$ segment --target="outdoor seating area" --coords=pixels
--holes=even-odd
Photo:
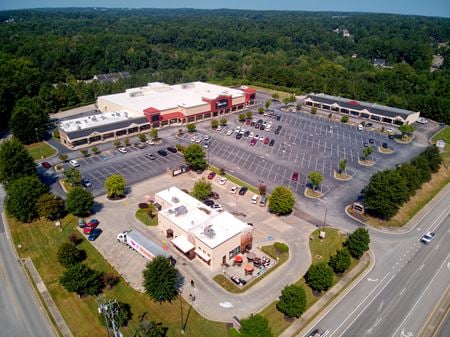
[[[247,285],[247,283],[254,281],[258,277],[267,271],[267,269],[274,265],[275,261],[264,255],[258,255],[253,252],[246,252],[248,253],[236,255],[233,259],[232,265],[226,264],[223,265],[224,269],[223,270],[224,274],[230,278],[233,283],[241,287]],[[247,262],[243,263],[246,258]]]

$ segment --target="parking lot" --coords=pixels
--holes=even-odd
[[[128,186],[154,176],[164,173],[168,167],[179,165],[185,162],[183,158],[179,153],[172,153],[166,150],[167,156],[163,157],[157,153],[158,150],[165,149],[172,144],[166,143],[159,145],[147,146],[143,150],[133,146],[127,147],[127,153],[123,154],[114,149],[103,152],[100,154],[78,159],[80,165],[79,169],[83,177],[88,178],[92,184],[91,190],[94,195],[97,196],[105,192],[103,185],[106,178],[111,175],[115,174],[119,174],[125,177]],[[151,153],[155,155],[156,159],[152,160],[145,157],[145,153]]]

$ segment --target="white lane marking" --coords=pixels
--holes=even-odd
[[[406,288],[403,288],[400,293],[401,296],[406,290]]]
[[[380,279],[376,278],[378,279],[367,278],[367,281],[372,282],[376,282]]]
[[[424,268],[424,264],[423,264],[419,267],[418,271],[420,271]]]
[[[447,256],[436,272],[433,277],[430,281],[427,286],[424,290],[411,309],[407,315],[396,330],[392,336],[393,337],[395,336],[400,328],[405,322],[409,317],[426,292],[433,282],[442,268],[447,262],[448,257],[449,259],[450,254],[447,255]],[[402,329],[402,333],[403,335],[403,331]]]

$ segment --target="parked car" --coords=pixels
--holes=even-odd
[[[218,193],[213,191],[211,194],[211,197],[214,199],[219,199],[219,197],[220,197]]]
[[[262,195],[261,198],[259,205],[259,206],[264,207],[266,206],[267,199],[266,195]]]
[[[209,180],[213,179],[216,175],[216,173],[214,172],[210,172],[207,177]]]
[[[374,139],[370,138],[369,141],[370,144],[374,144]]]
[[[435,233],[433,232],[428,232],[424,235],[423,235],[420,241],[425,244],[429,244],[434,238],[435,237]]]
[[[250,135],[250,131],[245,131],[244,135],[242,136],[247,137]]]
[[[239,195],[245,195],[248,189],[248,188],[244,186],[240,188],[239,191]]]
[[[251,203],[253,204],[257,204],[258,200],[259,200],[259,196],[255,194],[251,199]]]
[[[388,148],[388,144],[384,142],[383,144],[382,142],[382,148],[387,149]]]
[[[86,234],[90,234],[92,230],[96,228],[99,224],[98,220],[96,219],[91,219],[83,228],[83,233]]]
[[[369,127],[367,128],[373,127],[373,123],[369,122],[365,124],[365,127]]]
[[[240,189],[237,187],[237,186],[232,186],[231,190],[229,191],[234,194]]]
[[[280,121],[281,118],[282,117],[278,115],[276,118],[277,121]]]
[[[222,212],[224,210],[221,204],[214,204],[212,207],[212,209],[214,209],[219,212]]]
[[[254,137],[254,133],[252,132],[250,132],[249,137],[249,138],[253,138]]]
[[[81,181],[81,185],[86,188],[91,187],[92,185],[92,184],[88,178],[82,178]]]
[[[264,137],[262,134],[259,138],[260,141],[264,141]]]
[[[102,230],[98,228],[96,228],[92,230],[88,237],[88,240],[91,241],[95,241],[102,232]]]
[[[250,145],[253,146],[256,144],[257,140],[258,139],[253,138],[250,142]]]
[[[194,136],[193,135],[190,139],[191,142],[195,142],[197,139],[198,138]]]
[[[221,131],[222,130],[222,126],[219,125],[216,129],[216,131]]]
[[[118,151],[123,154],[127,153],[127,149],[124,147],[120,147],[119,146]]]
[[[146,147],[145,143],[141,142],[138,142],[133,145],[140,149],[144,149]]]
[[[209,207],[212,207],[215,203],[214,201],[210,199],[207,199],[202,202]]]
[[[163,157],[167,156],[168,155],[166,151],[164,150],[158,150],[157,153]]]
[[[395,132],[394,131],[394,129],[392,128],[388,128],[387,127],[386,132],[391,133]]]
[[[267,137],[264,139],[264,144],[269,144],[270,139]]]
[[[208,149],[210,145],[209,143],[206,143],[202,146],[206,149]]]
[[[211,137],[209,135],[205,135],[204,138],[205,141],[208,141]]]
[[[358,130],[361,131],[363,131],[363,125],[361,124],[358,125]]]
[[[293,181],[297,182],[299,177],[299,173],[297,172],[293,172],[292,177],[291,176],[292,181]]]
[[[251,119],[250,121],[249,119],[245,121],[245,125],[250,125],[251,123]]]
[[[229,129],[231,130],[228,130],[226,134],[227,136],[231,136],[233,134],[233,130]]]
[[[276,129],[274,132],[275,134],[279,134],[280,133],[280,129]]]
[[[148,139],[145,143],[152,146],[152,145],[156,144],[155,143],[153,139],[149,140]]]
[[[52,165],[48,162],[44,161],[46,162],[42,162],[41,164],[44,168],[48,169],[52,167]]]
[[[86,226],[86,223],[84,219],[80,218],[78,218],[78,225],[81,229],[82,228]]]
[[[428,122],[428,120],[422,117],[420,117],[419,119],[418,117],[417,123],[423,124],[427,124]]]
[[[367,142],[365,142],[363,143],[364,147],[368,147],[369,145],[369,143]]]
[[[80,165],[77,160],[70,160],[69,163],[69,165],[75,168],[75,167],[79,167]]]
[[[167,149],[168,151],[173,153],[177,153],[177,149],[174,147],[167,147]]]
[[[147,159],[154,160],[156,159],[156,156],[153,154],[149,153],[145,153],[145,155],[144,155]]]
[[[219,182],[220,185],[225,185],[227,181],[227,178],[223,177],[222,177]]]
[[[394,138],[395,140],[395,136],[391,134],[387,136],[389,137],[388,138],[393,140]]]
[[[269,144],[269,146],[274,146],[275,142],[275,141],[276,140],[272,139]]]

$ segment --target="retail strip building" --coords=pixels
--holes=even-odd
[[[62,121],[59,125],[61,142],[69,147],[73,147],[101,142],[117,138],[131,136],[147,130],[173,124],[185,124],[223,115],[242,110],[255,103],[255,89],[244,87],[236,89],[221,86],[202,82],[196,82],[173,85],[169,85],[158,82],[153,82],[144,87],[127,89],[124,93],[115,94],[98,97],[96,105],[100,113],[91,116]]]

